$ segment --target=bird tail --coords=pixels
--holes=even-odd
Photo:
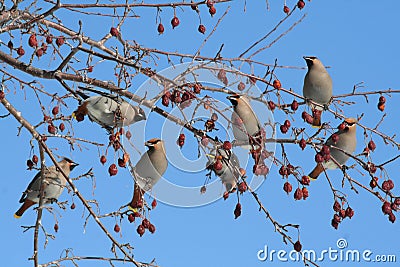
[[[25,211],[33,205],[35,204],[35,202],[31,200],[27,199],[26,199],[20,208],[15,212],[14,217],[14,218],[18,219],[23,215]]]
[[[136,183],[134,186],[134,191],[132,199],[129,205],[128,206],[129,209],[135,212],[137,212],[139,208],[141,208],[143,205],[143,196],[145,192],[145,191],[140,188]]]
[[[314,180],[318,178],[318,177],[324,170],[324,169],[323,165],[319,163],[311,172],[308,176],[309,176],[309,178]]]
[[[313,112],[313,119],[312,126],[316,128],[319,128],[321,125],[321,119],[322,111],[320,110],[314,109]]]

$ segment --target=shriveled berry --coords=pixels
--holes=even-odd
[[[136,230],[139,235],[142,236],[143,236],[144,232],[145,234],[145,229],[141,223],[137,228],[137,230]]]
[[[268,105],[270,110],[273,111],[274,111],[274,110],[276,106],[274,102],[272,101],[268,101]]]
[[[166,106],[167,108],[169,105],[170,101],[170,97],[166,94],[165,93],[162,97],[162,105]]]
[[[25,50],[21,47],[20,46],[17,50],[17,54],[20,56],[23,56],[25,54]]]
[[[110,165],[108,171],[110,176],[115,176],[118,172],[118,170],[116,164],[114,164],[114,163]]]
[[[104,165],[105,164],[107,160],[105,155],[102,155],[100,158],[100,162]]]
[[[202,85],[199,83],[195,83],[193,86],[193,90],[195,94],[199,94],[201,93]]]
[[[171,21],[171,26],[172,24],[173,29],[178,26],[180,22],[178,18],[175,16],[174,16]]]
[[[388,182],[389,181],[383,181],[382,185],[382,189],[386,192],[390,191],[391,189],[390,190],[390,186]]]
[[[302,188],[303,200],[306,200],[308,198],[309,194],[309,192],[307,188],[305,187]]]
[[[53,40],[52,36],[51,35],[47,35],[46,38],[46,42],[47,44],[51,44]]]
[[[303,175],[301,180],[301,184],[305,185],[309,185],[310,184],[310,180],[309,176]]]
[[[273,81],[273,86],[275,89],[279,89],[283,86],[281,86],[281,82],[277,79]]]
[[[391,204],[389,202],[385,201],[382,206],[382,211],[384,214],[388,214],[392,213]]]
[[[333,206],[333,210],[336,212],[339,212],[341,210],[341,206],[339,202],[337,201],[335,201]]]
[[[297,101],[295,100],[293,100],[292,104],[291,102],[291,107],[292,111],[296,111],[297,110],[299,105]]]
[[[132,136],[132,134],[129,130],[127,131],[126,131],[125,135],[128,140],[130,140]]]
[[[242,82],[240,82],[237,87],[237,88],[239,91],[243,91],[245,88],[245,84]]]
[[[118,158],[118,166],[122,168],[125,168],[126,166],[126,161],[125,163],[124,159],[120,158]]]
[[[134,217],[133,213],[130,213],[128,216],[128,221],[131,223],[135,221],[135,215]]]
[[[239,203],[237,203],[234,211],[235,219],[236,219],[241,216],[241,204]]]
[[[142,224],[144,228],[148,229],[150,224],[150,221],[146,218],[142,220],[141,224]]]
[[[64,36],[60,36],[58,37],[57,37],[56,41],[56,45],[59,47],[63,45],[65,42],[65,38]]]
[[[333,220],[338,223],[342,222],[341,221],[341,218],[338,214],[334,214]]]
[[[247,187],[246,183],[242,181],[242,182],[238,184],[238,189],[240,193],[244,193],[247,189]]]
[[[302,189],[298,188],[297,188],[294,193],[294,199],[297,200],[301,200],[303,197],[303,193]]]
[[[54,125],[50,124],[48,126],[48,132],[51,134],[55,134],[56,133],[56,129]]]
[[[371,180],[369,184],[372,189],[376,187],[378,185],[377,182],[378,178],[376,177],[375,177],[372,179]]]
[[[288,127],[285,125],[280,125],[280,131],[284,134],[286,134],[288,131]]]
[[[395,204],[398,206],[400,206],[400,197],[396,197],[398,198],[395,198],[394,203]]]
[[[120,232],[120,226],[117,224],[115,224],[114,229],[115,232],[118,233]]]
[[[214,5],[214,1],[210,0],[207,0],[206,3],[207,7],[209,8],[213,6]]]
[[[300,252],[302,248],[302,246],[299,240],[295,242],[294,245],[294,249],[295,251]]]
[[[382,104],[386,103],[386,98],[384,96],[380,96],[379,99],[379,103],[384,103]]]
[[[58,232],[59,228],[59,226],[57,222],[54,226],[54,231],[57,232]]]
[[[299,141],[299,145],[302,150],[304,150],[307,144],[305,139],[303,138]]]
[[[378,107],[377,105],[378,109],[379,110],[382,112],[385,110],[385,104],[383,103],[378,103]]]
[[[111,27],[110,30],[110,34],[115,37],[117,37],[119,34],[119,32],[117,28],[113,27]]]
[[[154,234],[156,230],[156,229],[154,225],[150,223],[149,227],[148,228],[150,233]]]
[[[396,221],[396,217],[392,211],[391,214],[390,212],[388,218],[390,222],[394,223]]]
[[[286,166],[282,165],[279,170],[279,174],[284,177],[287,177],[289,172],[288,173],[288,168]]]
[[[339,212],[339,216],[342,218],[344,218],[348,215],[346,215],[346,211],[343,209],[342,208]]]
[[[218,116],[217,113],[213,113],[211,117],[211,120],[216,121],[218,120]]]
[[[204,184],[200,189],[200,193],[203,194],[205,194],[207,190],[206,186]]]
[[[33,47],[37,47],[38,46],[38,42],[37,41],[36,36],[35,34],[31,34],[28,40],[28,42],[29,46]]]
[[[27,164],[28,169],[31,170],[33,168],[34,164],[32,160],[30,159],[28,159],[26,164]]]
[[[331,226],[336,229],[338,229],[339,223],[337,223],[333,218],[331,221]]]
[[[206,32],[206,27],[202,24],[201,23],[198,27],[198,31],[203,34]]]
[[[347,217],[349,217],[351,219],[354,215],[354,211],[351,207],[347,207],[346,211],[345,212]]]
[[[285,182],[283,188],[283,189],[288,195],[292,190],[292,186],[289,182]]]
[[[229,192],[225,191],[223,195],[223,199],[226,200],[229,196]]]
[[[10,39],[8,43],[7,42],[7,46],[9,49],[13,49],[14,45],[13,47],[13,43]]]
[[[44,54],[44,50],[42,48],[38,48],[40,49],[37,49],[35,53],[38,58],[39,58]]]
[[[216,13],[216,9],[214,5],[213,4],[210,8],[209,6],[209,12],[211,16],[214,16]]]

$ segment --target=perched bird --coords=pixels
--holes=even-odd
[[[303,96],[307,99],[324,106],[328,104],[332,97],[332,80],[329,74],[322,63],[317,57],[309,56],[304,57],[308,67],[308,71],[304,79],[303,92]],[[321,126],[321,113],[324,108],[316,105],[310,104],[313,111],[313,121],[312,125],[316,127]]]
[[[227,97],[232,104],[234,112],[233,111],[231,119],[232,123],[232,129],[234,136],[237,141],[244,142],[249,142],[249,136],[253,137],[259,134],[261,129],[259,121],[247,98],[242,95],[235,94]]]
[[[236,187],[238,179],[240,175],[240,163],[238,157],[232,151],[228,151],[224,149],[217,149],[216,156],[212,155],[211,158],[209,155],[209,160],[207,164],[208,168],[212,168],[215,174],[220,178],[222,183],[225,187],[227,192],[232,192]],[[222,165],[219,167],[216,166],[215,163],[218,159]]]
[[[309,177],[313,179],[317,179],[320,174],[326,169],[335,169],[339,167],[332,159],[333,158],[339,165],[344,165],[349,158],[349,156],[334,147],[340,148],[350,154],[351,154],[355,151],[356,147],[356,124],[357,120],[353,118],[348,118],[343,121],[345,127],[343,130],[339,129],[336,133],[329,137],[325,143],[325,145],[330,146],[330,155],[331,159],[326,162],[318,163],[317,165],[309,175]],[[337,138],[337,142],[333,141]],[[332,137],[335,136],[335,138]]]
[[[38,172],[30,183],[19,201],[22,205],[14,215],[15,218],[20,218],[26,210],[34,204],[39,203],[40,195],[40,186],[42,183],[43,189],[44,199],[44,203],[51,203],[57,200],[66,185],[66,180],[59,170],[54,166],[50,166],[52,167],[45,168],[44,178],[41,183],[41,172]],[[78,164],[67,158],[62,158],[64,159],[57,163],[59,164],[63,172],[64,172],[68,177],[70,173]]]
[[[90,97],[79,91],[75,91],[85,100],[80,103],[77,109],[72,115],[79,121],[83,120],[84,116],[88,115],[90,119],[108,130],[112,130],[112,128],[126,126],[145,119],[147,118],[142,108],[138,106],[133,106],[118,96],[112,95],[96,90],[90,89],[90,91],[96,92],[100,95]],[[89,88],[85,88],[86,91]]]
[[[138,204],[142,199],[144,192],[150,190],[159,180],[165,172],[167,168],[168,163],[164,146],[164,142],[160,139],[154,138],[149,140],[145,144],[149,149],[139,160],[135,166],[136,178],[133,197],[131,202],[129,205],[130,208],[134,209],[138,208]]]

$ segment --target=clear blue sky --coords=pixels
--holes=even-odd
[[[371,2],[354,1],[306,1],[306,7],[281,27],[281,32],[307,12],[307,17],[275,45],[256,56],[256,60],[272,64],[276,58],[280,65],[305,67],[303,55],[317,55],[328,67],[333,80],[335,95],[351,92],[353,85],[363,81],[367,91],[399,88],[398,63],[400,58],[398,33],[400,1]],[[114,217],[103,220],[120,243],[132,243],[136,260],[148,262],[154,258],[160,266],[298,266],[302,263],[282,263],[277,260],[261,262],[257,258],[257,252],[267,244],[269,250],[291,250],[292,246],[286,246],[271,224],[259,210],[251,194],[241,196],[242,216],[235,221],[233,215],[236,199],[232,196],[226,201],[220,200],[208,205],[195,208],[181,208],[160,203],[155,211],[151,212],[150,219],[157,227],[156,235],[146,233],[141,239],[136,233],[136,225],[128,223],[126,219],[121,224],[121,235],[113,233]],[[331,226],[333,197],[326,180],[323,176],[309,187],[310,197],[305,201],[294,201],[292,195],[286,196],[282,189],[284,182],[278,174],[278,168],[273,166],[270,174],[257,192],[263,203],[278,222],[300,224],[300,237],[304,249],[313,249],[318,253],[329,248],[336,249],[337,239],[347,239],[348,249],[372,250],[372,256],[393,254],[400,262],[400,252],[398,242],[399,222],[391,224],[381,212],[381,202],[362,189],[357,195],[346,186],[344,190],[356,215],[350,220],[346,219],[335,231]],[[15,220],[12,215],[19,206],[18,199],[35,173],[26,170],[25,163],[30,156],[29,135],[24,129],[17,138],[17,122],[10,117],[0,120],[2,132],[2,152],[0,156],[4,185],[2,189],[0,211],[3,216],[1,232],[3,239],[0,255],[4,266],[33,266],[27,259],[32,256],[33,230],[23,234],[22,226],[34,225],[36,212],[28,210],[21,220]],[[201,17],[209,32],[225,9],[231,5],[229,13],[201,52],[204,56],[214,56],[223,42],[223,57],[236,57],[255,41],[272,29],[283,16],[283,1],[270,1],[271,11],[266,10],[265,1],[258,2],[248,1],[245,13],[243,0],[217,5],[217,16],[212,20],[204,6],[201,10]],[[197,32],[198,16],[189,8],[176,10],[182,24],[172,31],[169,24],[173,9],[167,8],[160,13],[167,32],[160,36],[156,32],[155,9],[138,9],[134,12],[142,17],[130,21],[123,30],[124,37],[136,41],[143,46],[162,50],[195,53],[205,37]],[[100,166],[97,149],[89,144],[71,151],[65,142],[49,140],[49,147],[60,147],[59,153],[69,156],[81,164],[73,173],[74,177],[93,167],[96,174],[94,196],[91,181],[84,179],[75,183],[87,199],[98,199],[103,214],[117,209],[131,199],[132,180],[127,170],[121,170],[117,176],[109,178],[106,167]],[[84,224],[87,214],[79,200],[75,198],[77,209],[64,211],[56,208],[59,218],[59,231],[43,251],[43,232],[40,241],[40,262],[44,263],[60,256],[64,249],[72,248],[76,256],[114,256],[109,252],[112,245],[90,218],[85,229]],[[379,121],[381,114],[376,108],[378,96],[371,96],[368,103],[361,97],[346,99],[359,102],[355,107],[347,108],[345,113],[353,117],[366,113],[362,123],[373,126]],[[8,99],[36,124],[41,118],[36,112],[38,105],[31,91],[26,89],[27,98],[23,100],[24,92],[17,88],[9,93]],[[291,88],[300,94],[306,69],[277,69],[276,73],[285,88]],[[385,111],[388,115],[381,127],[389,136],[398,132],[398,95],[388,99]],[[309,149],[303,152],[296,146],[287,145],[287,151],[293,165],[301,166],[306,173],[314,166],[314,153]],[[77,136],[92,137],[99,142],[107,142],[106,132],[87,119],[81,123],[72,122]],[[195,175],[183,174],[170,165],[165,177],[185,184],[189,178],[192,184],[203,184],[205,172]],[[96,38],[101,38],[109,29],[108,25],[100,27],[97,20],[84,21],[89,17],[83,15],[84,31]],[[384,146],[379,138],[373,136],[378,146],[373,155],[374,162],[380,163],[397,153],[395,148]],[[160,133],[161,121],[156,114],[151,114],[154,124],[146,125],[146,139]],[[387,169],[396,186],[394,192],[398,194],[398,162],[394,162]],[[54,217],[46,211],[42,221],[49,233],[53,233]],[[68,27],[77,29],[77,18],[66,17],[61,11],[59,16]],[[399,263],[344,263],[350,266],[397,266]],[[138,134],[139,149],[143,149],[143,122],[134,126]],[[63,92],[57,83],[43,81],[46,91]],[[328,172],[339,189],[342,176],[341,172],[337,170]],[[366,185],[370,179],[353,169],[350,174]],[[193,159],[197,151],[186,145],[182,153]],[[363,133],[359,130],[357,152],[362,152],[364,146]],[[343,262],[326,260],[320,266],[344,266]],[[133,88],[139,88],[146,78],[139,76],[133,80]],[[158,62],[157,71],[169,66],[168,61],[164,57]],[[99,77],[112,77],[112,69],[95,73]],[[68,109],[63,109],[66,115],[73,112],[77,103],[71,101]],[[283,122],[286,118],[282,112],[275,112],[275,121]],[[303,125],[299,111],[294,117],[293,125]],[[337,125],[340,121],[327,114],[326,119]],[[65,192],[59,199],[71,201],[71,196]],[[2,33],[1,40],[7,44],[9,36]],[[256,68],[256,74],[263,75],[266,69]],[[47,67],[49,55],[39,63]],[[79,266],[93,266],[93,262],[82,262]],[[110,266],[105,262],[97,262],[95,266]],[[296,1],[288,0],[288,6],[292,7]],[[7,113],[4,108],[0,108],[0,115]],[[267,44],[273,39],[269,39],[257,47]],[[306,125],[308,133],[315,131]],[[296,230],[290,233],[296,238]],[[133,162],[139,158],[135,153]],[[187,133],[187,139],[193,138]]]

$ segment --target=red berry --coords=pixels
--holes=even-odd
[[[195,94],[199,94],[201,93],[202,85],[199,83],[195,83],[193,86],[193,90]]]
[[[237,203],[234,211],[235,219],[236,219],[241,216],[241,204],[239,203]]]
[[[218,161],[217,159],[213,165],[213,169],[217,171],[220,171],[222,168],[222,164],[221,160],[218,159]]]
[[[378,109],[383,112],[385,108],[385,104],[381,103],[378,104]]]
[[[59,106],[55,106],[54,108],[53,106],[52,113],[55,117],[59,112]]]
[[[118,172],[118,170],[116,164],[114,164],[114,163],[110,165],[108,171],[110,176],[115,176]]]
[[[29,159],[28,161],[27,159],[27,163],[26,163],[29,170],[31,170],[32,169],[34,165],[33,161]]]
[[[245,182],[241,182],[240,184],[239,182],[238,189],[240,193],[242,193],[246,191],[247,190],[247,186]]]
[[[31,34],[28,41],[29,46],[33,47],[37,47],[38,46],[38,42],[37,41],[36,36],[35,34]]]
[[[306,140],[303,138],[302,138],[299,143],[300,148],[303,150],[304,150],[307,144]]]
[[[339,139],[339,135],[335,133],[335,135],[334,133],[331,137],[333,142],[336,143],[337,143]]]
[[[170,97],[166,94],[165,93],[162,97],[162,105],[166,106],[167,108],[169,105],[170,101]]]
[[[272,101],[268,101],[268,105],[270,110],[273,111],[274,111],[274,110],[276,106],[274,102]]]
[[[214,5],[213,4],[210,8],[209,6],[209,12],[211,16],[214,16],[216,13],[216,9]]]
[[[143,236],[144,232],[145,234],[145,229],[141,223],[137,228],[137,230],[136,230],[139,235],[142,236]]]
[[[297,188],[294,193],[294,199],[297,200],[301,200],[303,197],[303,193],[302,189],[298,188]]]
[[[283,9],[284,13],[288,14],[290,12],[290,8],[289,7],[285,5]]]
[[[297,110],[299,105],[297,101],[295,100],[293,100],[292,104],[291,102],[291,107],[292,111],[296,111]]]
[[[382,189],[386,192],[390,191],[390,186],[388,182],[389,181],[384,181],[382,184]]]
[[[351,219],[354,215],[354,210],[352,208],[348,207],[347,208],[345,212],[347,217],[349,217]]]
[[[376,187],[378,185],[377,182],[378,178],[376,177],[375,176],[373,180],[372,178],[369,184],[372,189]]]
[[[50,124],[48,126],[48,132],[51,134],[55,134],[56,133],[56,129],[54,125]]]
[[[386,102],[386,98],[384,96],[380,96],[379,99],[379,103],[385,104],[384,103]]]
[[[10,39],[8,43],[7,44],[7,45],[9,49],[13,49],[13,43]]]
[[[20,56],[23,56],[25,53],[24,49],[21,47],[20,46],[17,50],[17,54]]]
[[[339,222],[338,224],[333,218],[331,221],[332,228],[333,227],[336,229],[338,229]]]
[[[128,216],[128,221],[131,223],[135,221],[135,215],[134,217],[133,213],[130,213]]]
[[[65,41],[65,40],[64,36],[60,36],[58,37],[57,37],[56,41],[56,45],[59,47],[63,45]]]
[[[285,120],[284,125],[288,128],[290,128],[291,124],[292,123],[288,120]]]
[[[207,0],[206,3],[207,7],[209,8],[213,6],[214,4],[215,3],[211,0]]]
[[[59,226],[57,222],[54,226],[55,233],[56,232],[58,232],[59,228]]]
[[[341,210],[341,206],[339,202],[337,201],[335,201],[333,206],[333,210],[336,212],[339,212]]]
[[[284,125],[280,125],[280,131],[284,134],[286,134],[288,131],[288,127],[287,127]]]
[[[119,32],[117,28],[113,27],[111,27],[110,32],[111,35],[115,37],[117,37],[119,34]]]
[[[40,49],[37,49],[35,53],[38,58],[39,58],[43,55],[44,51],[42,48],[38,48]]]
[[[207,146],[209,144],[209,140],[206,136],[202,136],[201,143],[203,146]]]
[[[33,155],[32,158],[32,162],[36,165],[38,162],[38,156],[37,155]]]
[[[227,150],[231,150],[232,149],[232,145],[231,142],[228,141],[224,141],[223,145],[223,149]]]
[[[287,177],[288,175],[288,168],[287,170],[286,166],[282,165],[279,170],[279,174],[284,177]]]
[[[144,228],[148,229],[150,225],[150,221],[146,218],[144,219],[143,219],[141,224],[142,224]]]
[[[218,120],[218,116],[217,113],[213,113],[211,117],[211,120],[216,121]]]
[[[157,203],[156,199],[153,199],[152,204],[151,202],[152,209],[155,209],[157,205]]]
[[[227,192],[224,192],[223,197],[224,201],[225,200],[229,197],[229,192],[225,191]]]
[[[126,167],[126,161],[125,163],[124,159],[120,158],[118,158],[118,166],[122,168]]]
[[[281,86],[281,82],[277,79],[273,81],[273,86],[275,89],[279,89],[283,86]]]
[[[120,226],[117,224],[115,224],[114,229],[115,232],[118,233],[120,232]]]
[[[203,185],[200,189],[200,193],[202,194],[206,193],[207,190],[205,185]]]
[[[330,154],[330,150],[329,146],[325,145],[324,144],[321,150],[322,155],[329,155]]]
[[[376,145],[373,140],[370,140],[368,144],[368,148],[373,151],[376,149]]]
[[[343,123],[341,123],[338,127],[339,130],[342,131],[346,128],[346,125]]]
[[[298,252],[300,252],[302,248],[302,246],[300,242],[301,241],[296,241],[294,244],[294,250]]]
[[[47,44],[51,44],[53,40],[52,36],[51,35],[47,35],[46,38],[46,42]]]
[[[125,135],[128,140],[130,140],[132,136],[132,134],[129,130],[127,131],[126,131]]]
[[[333,219],[336,223],[340,223],[341,221],[341,217],[339,215],[335,214],[334,215]]]
[[[305,176],[302,176],[301,184],[305,185],[309,185],[310,183],[310,178],[308,176],[304,175]]]
[[[161,23],[160,22],[157,28],[157,30],[159,34],[163,34],[165,29],[164,28],[163,24]]]
[[[396,221],[396,217],[392,212],[390,213],[389,214],[388,218],[390,222],[394,223]]]
[[[305,187],[302,188],[303,199],[306,200],[308,198],[309,194],[308,189]]]
[[[394,203],[395,205],[400,206],[400,197],[396,197],[398,198],[395,198]]]
[[[239,91],[243,91],[245,88],[245,84],[242,82],[240,82],[237,87]]]
[[[65,127],[64,123],[60,123],[59,128],[62,133],[65,129]]]
[[[100,158],[100,162],[104,165],[105,164],[107,160],[105,155],[102,155]]]
[[[300,9],[304,8],[305,4],[305,3],[303,0],[299,0],[297,3],[297,7]]]
[[[388,214],[392,213],[391,204],[388,202],[386,200],[382,206],[382,211],[384,214]]]
[[[324,159],[321,153],[317,153],[315,156],[315,160],[317,163],[321,163],[325,160]]]
[[[150,224],[148,228],[150,232],[150,233],[154,234],[154,233],[156,230],[155,226],[152,224]]]
[[[283,189],[288,195],[292,190],[292,186],[289,182],[285,182],[283,188]]]
[[[341,218],[345,218],[347,216],[345,210],[343,209],[342,208],[339,212],[339,214]]]
[[[43,42],[42,46],[41,50],[42,49],[45,54],[47,50],[47,45],[48,44],[44,43]]]
[[[171,24],[173,28],[173,29],[178,26],[180,22],[178,18],[177,18],[175,15],[171,21]]]
[[[202,24],[201,23],[198,27],[198,31],[203,34],[206,32],[206,27]]]

